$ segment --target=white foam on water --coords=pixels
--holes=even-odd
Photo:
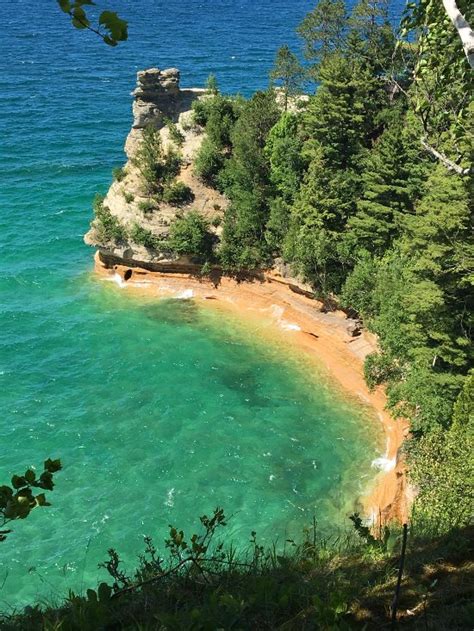
[[[294,323],[281,319],[280,318],[279,323],[280,327],[285,330],[288,330],[301,331],[301,327],[298,325]]]
[[[165,502],[163,503],[167,506],[172,507],[174,506],[174,495],[175,489],[174,487],[170,489],[167,494],[167,498]]]
[[[269,308],[272,315],[276,318],[281,318],[284,312],[284,308],[278,305],[274,304],[272,304],[270,308]]]
[[[120,275],[116,272],[113,276],[104,278],[103,280],[110,282],[114,282],[121,288],[125,287],[125,283]]]
[[[193,298],[194,294],[194,293],[192,289],[186,289],[176,294],[175,298],[178,299],[188,299]]]
[[[373,460],[370,467],[386,472],[388,472],[394,469],[396,465],[396,458],[390,459],[386,457],[380,457]]]
[[[284,308],[279,305],[272,304],[269,310],[272,316],[272,317],[276,319],[277,323],[283,330],[287,330],[300,331],[301,327],[298,325],[285,319],[282,317],[284,313]]]

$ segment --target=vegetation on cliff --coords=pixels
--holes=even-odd
[[[272,88],[246,99],[223,96],[212,80],[207,98],[194,103],[194,123],[205,129],[205,138],[193,163],[196,176],[228,197],[219,247],[209,221],[193,209],[177,217],[164,239],[138,224],[125,228],[102,200],[97,200],[95,226],[104,243],[129,239],[149,249],[167,248],[206,261],[216,261],[228,272],[269,267],[280,257],[328,303],[338,303],[359,314],[366,327],[379,336],[380,352],[367,358],[366,375],[369,385],[385,384],[392,413],[410,419],[411,435],[405,448],[411,481],[415,491],[403,600],[406,626],[446,629],[467,628],[469,621],[467,542],[472,514],[474,472],[470,455],[473,447],[472,290],[474,260],[472,230],[472,108],[468,107],[473,78],[457,32],[436,3],[421,2],[409,8],[398,37],[388,20],[384,3],[361,0],[349,15],[342,0],[322,0],[298,28],[305,44],[305,66],[286,46],[279,50],[272,79],[282,84],[283,106]],[[175,527],[166,542],[170,556],[164,561],[150,540],[134,577],[121,572],[119,556],[112,549],[105,565],[115,583],[82,596],[71,595],[62,608],[32,608],[23,616],[2,620],[4,628],[344,628],[386,625],[398,564],[399,536],[395,526],[374,538],[356,517],[354,522],[362,539],[323,540],[314,529],[302,543],[290,542],[282,554],[261,547],[252,533],[248,554],[236,553],[224,539],[212,546],[215,532],[226,523],[223,512],[217,509],[212,518],[200,518],[205,533],[188,538]],[[148,125],[132,163],[142,175],[142,213],[151,215],[162,202],[177,206],[192,203],[192,189],[177,179],[182,161],[177,152],[164,148],[159,133]],[[39,483],[30,471],[0,489],[0,506],[4,519],[24,518],[34,506],[46,504],[43,495],[34,496],[30,487],[51,488],[49,475],[59,468],[50,461]],[[318,83],[314,94],[299,107],[298,91],[304,66],[306,80]],[[78,27],[82,3],[60,3]],[[178,147],[183,141],[180,129],[168,121],[170,137]],[[460,8],[470,21],[468,1],[459,1]],[[114,174],[119,183],[127,176],[122,169]]]

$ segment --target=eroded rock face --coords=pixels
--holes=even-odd
[[[133,113],[134,119],[132,127],[136,129],[141,129],[151,124],[157,128],[163,126],[165,118],[174,118],[179,108],[180,94],[180,74],[178,69],[174,68],[163,70],[152,68],[137,73],[137,88],[131,93],[135,98],[133,105]]]

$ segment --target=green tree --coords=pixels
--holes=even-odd
[[[303,116],[303,134],[307,137],[303,149],[303,157],[310,163],[291,211],[290,229],[284,247],[285,256],[296,265],[297,269],[324,294],[339,290],[345,276],[344,265],[345,256],[341,250],[342,235],[348,219],[354,214],[359,193],[359,170],[368,140],[366,132],[366,121],[365,88],[351,66],[342,55],[336,54],[327,58],[320,70],[321,84]]]
[[[401,39],[416,40],[414,48],[414,79],[409,94],[410,106],[420,121],[422,132],[418,139],[424,149],[447,169],[461,175],[469,174],[472,170],[473,124],[472,109],[472,96],[474,85],[474,74],[472,70],[474,63],[474,37],[468,23],[473,23],[474,17],[473,5],[469,0],[447,0],[443,2],[431,2],[427,0],[421,0],[415,3],[408,3],[401,25]]]
[[[205,128],[206,135],[194,161],[194,171],[206,184],[216,187],[220,187],[219,176],[233,147],[231,137],[234,126],[239,115],[240,103],[237,99],[232,99],[216,93],[212,98],[195,102],[194,111],[201,123]]]
[[[420,196],[427,167],[421,148],[413,139],[410,128],[407,129],[407,120],[403,114],[398,114],[377,141],[365,160],[362,178],[362,194],[357,203],[357,212],[348,222],[346,240],[355,256],[362,248],[375,255],[382,255],[401,231],[401,223],[404,216],[413,212],[416,199]]]
[[[289,98],[295,96],[301,88],[304,75],[303,69],[297,57],[291,50],[288,45],[283,45],[277,52],[273,68],[270,74],[271,80],[278,82],[281,86],[283,97],[283,101],[284,111],[287,112]]]
[[[265,238],[271,249],[273,254],[277,255],[281,254],[282,245],[289,228],[291,206],[295,199],[298,192],[303,174],[305,164],[301,153],[303,144],[299,128],[299,116],[285,112],[275,126],[270,130],[265,147],[264,152],[270,166],[270,181],[273,185],[275,197],[270,201],[270,210],[266,230]]]
[[[244,106],[232,134],[233,145],[231,158],[228,162],[224,173],[226,182],[225,191],[230,199],[230,203],[224,218],[223,240],[220,255],[224,266],[231,269],[253,268],[266,263],[268,259],[268,250],[265,240],[265,230],[269,215],[269,204],[273,194],[273,187],[270,180],[270,167],[264,151],[268,134],[279,118],[280,114],[272,91],[256,93]]]
[[[285,112],[271,129],[267,138],[264,150],[264,154],[270,165],[270,179],[275,188],[277,194],[283,198],[287,203],[293,202],[299,189],[305,164],[302,154],[303,143],[300,131],[300,117],[294,114]]]
[[[474,372],[467,377],[455,405],[452,425],[448,431],[439,428],[424,436],[415,443],[411,442],[408,449],[409,477],[418,492],[413,509],[414,526],[435,535],[443,534],[451,530],[468,524],[472,518],[474,499],[474,460],[472,456],[474,449]]]
[[[209,222],[201,215],[196,211],[191,211],[183,217],[176,219],[171,225],[169,238],[167,244],[172,251],[178,254],[189,255],[193,256],[201,260],[206,261],[212,259],[213,237],[209,230]]]
[[[371,67],[375,73],[385,72],[389,74],[393,61],[393,55],[395,48],[396,38],[388,18],[388,0],[360,0],[352,10],[349,22],[350,30],[348,37],[348,47],[351,54],[356,55],[363,60],[364,65]]]
[[[304,52],[307,59],[314,62],[311,73],[313,78],[317,77],[319,67],[329,55],[337,51],[341,51],[343,47],[347,25],[347,12],[344,0],[319,0],[315,8],[309,12],[298,27],[297,31],[304,41]]]
[[[426,433],[438,425],[449,426],[453,405],[468,367],[472,362],[471,332],[472,328],[472,290],[473,266],[472,215],[469,203],[468,183],[439,166],[431,174],[426,185],[426,193],[417,205],[414,214],[405,216],[403,234],[378,265],[376,285],[367,301],[372,305],[373,318],[367,323],[379,336],[382,355],[370,359],[367,375],[375,381],[388,380],[389,403],[395,410],[411,419],[414,431]]]
[[[170,148],[164,153],[162,146],[160,132],[150,125],[143,130],[143,134],[141,142],[132,160],[133,164],[137,167],[143,178],[145,194],[161,196],[166,185],[170,183],[179,172],[181,161],[179,155]]]

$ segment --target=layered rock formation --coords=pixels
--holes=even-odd
[[[206,90],[198,88],[180,89],[180,71],[174,68],[163,70],[153,68],[137,72],[137,85],[133,93],[133,123],[125,144],[127,161],[119,179],[113,182],[103,202],[103,207],[122,232],[121,239],[105,237],[100,220],[95,217],[84,239],[87,244],[98,248],[102,259],[160,270],[175,269],[181,266],[189,266],[189,258],[175,256],[164,248],[147,247],[134,241],[137,226],[163,243],[168,235],[170,226],[177,216],[182,216],[191,210],[196,210],[211,221],[221,217],[228,203],[224,196],[203,184],[195,175],[193,169],[193,160],[204,138],[203,130],[193,123],[192,104],[195,99],[206,98]],[[176,206],[159,200],[151,211],[144,210],[147,205],[151,207],[154,201],[147,192],[141,172],[135,163],[134,158],[143,140],[144,130],[150,126],[159,131],[163,152],[172,151],[180,156],[180,168],[175,180],[187,185],[192,191],[193,202]],[[184,141],[177,143],[170,131],[169,121],[175,124]]]

